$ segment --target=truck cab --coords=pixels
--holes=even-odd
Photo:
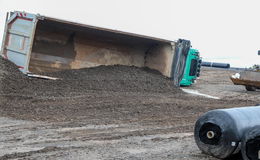
[[[199,51],[196,49],[192,49],[192,47],[189,51],[187,56],[185,68],[184,72],[183,77],[180,83],[181,86],[188,86],[192,85],[195,81],[200,75],[201,62],[202,62]]]

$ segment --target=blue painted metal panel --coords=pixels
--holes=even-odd
[[[6,32],[7,32],[5,39],[4,45],[2,53],[4,57],[16,64],[20,70],[24,73],[27,73],[28,69],[29,55],[30,57],[31,47],[33,42],[33,38],[35,26],[36,24],[36,17],[35,15],[22,12],[14,12],[14,14],[8,19],[7,24],[7,28]]]
[[[33,22],[25,19],[21,19],[17,18],[19,19],[15,19],[12,25],[12,26],[11,30],[16,31],[22,33],[23,33],[28,36],[30,36],[33,26],[33,24],[32,26]]]
[[[19,53],[18,52],[8,51],[7,52],[8,60],[9,60],[16,64],[20,71],[25,72],[25,68],[24,66],[26,62],[27,58],[27,56]]]

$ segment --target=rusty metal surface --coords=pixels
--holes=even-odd
[[[260,72],[248,71],[244,71],[239,73],[240,75],[240,77],[239,78],[235,78],[231,77],[230,78],[234,84],[239,85],[247,85],[251,86],[260,87]]]
[[[253,81],[241,79],[236,79],[231,77],[230,79],[231,79],[234,84],[239,85],[247,85],[251,86],[260,87],[260,82],[258,81]]]

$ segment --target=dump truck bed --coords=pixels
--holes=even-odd
[[[190,46],[190,41],[180,39],[176,41],[173,41],[126,32],[87,25],[60,19],[30,13],[15,11],[10,14],[7,18],[2,46],[1,55],[16,64],[22,72],[26,74],[31,73],[53,72],[62,70],[73,69],[88,68],[103,65],[123,65],[141,67],[146,67],[157,70],[163,75],[173,79],[176,85],[178,86],[182,78],[185,66],[187,56]]]

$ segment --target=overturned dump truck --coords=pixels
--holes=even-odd
[[[31,73],[37,74],[45,72],[51,72],[69,69],[76,69],[93,67],[101,65],[124,65],[142,67],[146,67],[157,70],[163,75],[173,79],[175,85],[178,87],[183,76],[187,55],[190,48],[190,41],[180,39],[177,41],[172,41],[130,33],[87,25],[59,19],[28,13],[15,11],[7,14],[6,23],[1,53],[2,56],[16,64],[22,72],[26,74]]]

